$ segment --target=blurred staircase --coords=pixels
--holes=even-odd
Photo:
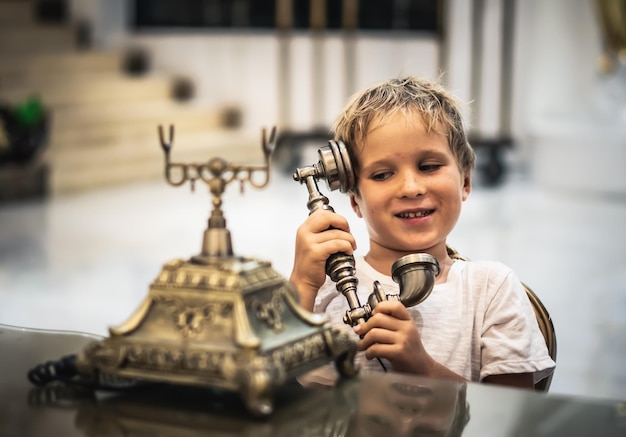
[[[225,126],[225,109],[201,107],[191,100],[181,101],[172,97],[176,78],[149,70],[143,74],[129,74],[124,67],[125,53],[98,51],[80,47],[77,27],[71,24],[45,24],[35,20],[35,2],[30,0],[0,0],[0,103],[14,105],[34,96],[39,98],[51,115],[50,136],[44,159],[49,171],[47,191],[52,195],[163,176],[163,154],[158,139],[157,126],[174,124],[176,131],[172,156],[173,161],[204,161],[218,154],[228,160],[246,162],[261,156],[260,138],[247,138],[238,130]]]

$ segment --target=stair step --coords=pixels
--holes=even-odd
[[[13,27],[0,26],[0,54],[52,53],[61,52],[66,52],[76,47],[77,43],[76,30],[71,26],[47,25],[40,24],[36,25]]]
[[[35,17],[34,1],[26,0],[21,2],[0,0],[0,101],[14,105],[34,96],[39,98],[51,116],[49,144],[40,157],[50,171],[49,192],[53,195],[152,178],[163,178],[164,157],[158,134],[159,125],[164,126],[167,135],[171,124],[176,130],[171,155],[172,161],[186,163],[205,162],[218,155],[230,162],[258,164],[263,162],[260,138],[223,127],[223,111],[219,108],[200,107],[193,102],[178,102],[172,99],[173,77],[150,73],[140,76],[130,76],[123,72],[124,52],[80,51],[76,26],[38,23]]]
[[[96,147],[86,147],[56,150],[52,148],[48,151],[50,162],[54,168],[64,170],[88,166],[99,167],[134,158],[163,160],[163,154],[157,134],[135,140],[115,141],[101,144]],[[216,152],[227,160],[242,158],[259,155],[259,160],[262,156],[260,138],[251,139],[250,135],[245,135],[238,131],[214,128],[202,131],[188,130],[180,132],[171,153],[172,160],[176,161],[183,157],[190,157],[190,153],[196,159],[204,161],[212,157]],[[254,144],[254,152],[250,153],[250,144]],[[241,148],[245,149],[245,154],[240,153]]]
[[[122,69],[122,56],[119,52],[107,51],[72,51],[52,54],[48,53],[42,54],[17,54],[0,58],[0,84],[17,83],[21,80],[28,82],[48,77],[71,76],[95,73],[120,73]]]
[[[138,99],[166,99],[171,98],[172,79],[168,77],[153,75],[139,77],[105,74],[92,74],[67,78],[62,81],[55,80],[51,78],[43,77],[36,83],[7,86],[0,87],[0,97],[10,103],[17,103],[33,96],[38,96],[46,107],[52,107],[89,103],[94,104],[109,102],[126,102]]]
[[[171,113],[177,116],[193,116],[206,111],[212,113],[221,112],[221,110],[199,106],[193,102],[180,102],[169,99],[154,99],[150,98],[125,102],[103,102],[96,105],[88,104],[57,107],[53,108],[53,116],[56,129],[73,129],[77,127],[91,128],[103,124],[121,124],[157,120],[161,123],[170,124]]]
[[[107,146],[89,150],[81,149],[57,153],[50,150],[49,159],[51,171],[50,186],[51,194],[55,195],[147,179],[163,178],[164,166],[164,155],[158,140],[155,138],[131,143],[125,142],[111,143]],[[263,163],[260,138],[253,138],[238,131],[219,129],[203,132],[181,132],[179,140],[172,150],[171,154],[172,162],[188,163],[197,162],[207,162],[210,158],[218,156],[232,163],[255,164]]]
[[[35,20],[35,12],[33,3],[29,1],[0,1],[0,27],[16,26],[31,25]]]
[[[178,133],[189,131],[206,131],[221,127],[222,116],[219,110],[199,109],[195,111],[184,110],[176,111],[172,110],[153,117],[143,117],[139,119],[129,118],[121,122],[107,123],[96,123],[89,125],[76,124],[71,127],[60,127],[56,122],[56,117],[52,117],[52,126],[50,142],[50,147],[55,150],[79,147],[90,148],[113,142],[125,142],[142,141],[145,137],[158,144],[158,128],[161,124],[168,135],[170,125],[174,125],[175,129],[174,145],[178,144]]]

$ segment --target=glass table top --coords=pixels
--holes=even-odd
[[[27,378],[28,371],[40,364],[79,352],[86,344],[101,337],[82,333],[39,330],[0,325],[0,436],[242,436],[460,436],[501,437],[552,436],[626,436],[626,402],[619,400],[603,400],[553,396],[546,394],[473,383],[461,384],[394,373],[362,374],[355,378],[338,381],[330,386],[304,386],[296,381],[286,383],[274,392],[275,411],[268,417],[260,419],[249,414],[238,394],[208,388],[159,384],[148,384],[126,390],[96,391],[73,384],[55,383],[41,387],[33,385]]]

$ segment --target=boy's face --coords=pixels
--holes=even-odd
[[[380,124],[375,119],[365,139],[356,149],[361,167],[358,182],[358,194],[351,194],[351,204],[357,215],[365,219],[370,237],[370,254],[389,255],[395,257],[399,253],[428,252],[432,254],[445,253],[446,238],[454,227],[459,217],[462,203],[468,196],[471,190],[470,176],[462,174],[448,144],[447,137],[439,133],[442,129],[434,129],[428,134],[419,115],[396,113]]]

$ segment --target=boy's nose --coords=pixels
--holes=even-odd
[[[403,197],[416,197],[425,193],[426,189],[424,181],[420,176],[414,173],[409,173],[411,174],[407,174],[402,178],[400,192]]]

